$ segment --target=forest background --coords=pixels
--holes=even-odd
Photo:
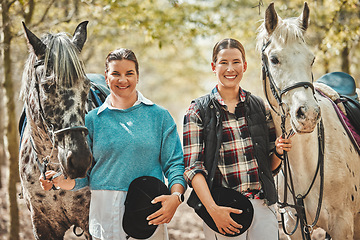
[[[104,60],[108,52],[120,47],[130,48],[136,53],[140,64],[140,78],[139,89],[147,97],[156,103],[168,109],[177,123],[180,136],[182,132],[182,118],[191,100],[210,91],[216,85],[216,80],[212,73],[210,64],[213,44],[226,37],[239,39],[246,48],[248,69],[241,84],[243,88],[263,97],[261,77],[261,62],[260,55],[255,49],[256,30],[260,26],[266,8],[272,1],[262,0],[82,0],[1,0],[0,57],[0,190],[4,192],[0,199],[2,206],[0,216],[8,216],[0,221],[0,234],[8,237],[2,239],[19,239],[18,176],[18,155],[19,137],[17,125],[23,104],[18,98],[23,68],[28,55],[28,50],[21,26],[21,21],[25,22],[29,29],[39,36],[47,32],[73,32],[78,23],[88,19],[88,39],[82,52],[82,58],[85,63],[87,73],[104,73]],[[360,75],[360,0],[308,0],[311,23],[306,35],[308,45],[317,57],[313,68],[314,80],[328,72],[341,71],[351,74],[359,85]],[[276,10],[282,18],[300,16],[304,4],[304,0],[273,0]]]

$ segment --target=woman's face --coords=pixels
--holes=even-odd
[[[215,73],[218,79],[218,86],[219,90],[227,88],[238,88],[243,75],[247,68],[247,61],[244,62],[240,50],[233,48],[228,49],[223,49],[218,53],[217,58],[217,63],[211,63],[213,72]]]
[[[135,64],[132,60],[114,60],[109,62],[108,66],[108,70],[105,76],[106,82],[115,98],[131,98],[136,96],[136,87],[138,80],[138,75],[136,71]]]

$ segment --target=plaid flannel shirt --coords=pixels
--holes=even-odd
[[[214,186],[222,186],[234,189],[240,192],[247,192],[250,190],[260,190],[261,186],[258,173],[258,164],[255,155],[253,144],[245,118],[245,109],[244,105],[245,97],[245,93],[241,88],[239,92],[240,101],[235,110],[235,114],[229,112],[216,87],[215,87],[211,93],[223,107],[223,117],[222,121],[223,127],[222,142],[220,150],[220,157],[214,179]],[[184,118],[183,140],[184,150],[185,171],[184,176],[189,185],[191,186],[191,181],[196,173],[202,173],[206,176],[208,174],[204,166],[204,146],[202,134],[203,130],[202,123],[199,113],[199,108],[194,102],[189,108]],[[269,127],[269,154],[274,147],[276,137],[275,130],[268,106],[266,104],[266,120]]]

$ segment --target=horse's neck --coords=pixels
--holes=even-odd
[[[30,139],[32,146],[37,154],[39,158],[48,156],[51,154],[53,146],[51,138],[52,137],[50,133],[48,133],[47,129],[44,129],[45,126],[43,125],[41,120],[33,117],[32,116],[27,110],[27,127],[29,128],[29,132],[31,139]],[[55,156],[57,155],[53,154],[51,155]],[[56,151],[56,149],[53,150]]]
[[[288,158],[293,175],[295,182],[297,179],[304,184],[299,184],[299,192],[303,192],[309,185],[316,170],[317,163],[318,157],[318,147],[317,128],[311,133],[301,134],[297,133],[291,138],[292,142],[292,147],[288,154]],[[274,123],[275,125],[276,135],[279,136],[282,134],[281,125],[281,121],[280,117],[273,114]],[[291,125],[288,117],[285,124],[288,134]]]

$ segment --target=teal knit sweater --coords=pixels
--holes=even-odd
[[[164,181],[164,175],[168,180],[168,185],[170,190],[172,185],[178,183],[186,187],[185,181],[183,177],[184,169],[182,146],[178,135],[175,123],[168,111],[155,104],[149,106],[142,103],[125,110],[111,110],[107,108],[98,114],[98,108],[91,111],[85,116],[85,124],[89,131],[88,141],[93,155],[93,166],[89,171],[87,177],[80,179],[76,179],[76,184],[74,190],[82,188],[89,185],[91,190],[110,190],[127,191],[130,184],[133,180],[141,176],[152,176]]]

